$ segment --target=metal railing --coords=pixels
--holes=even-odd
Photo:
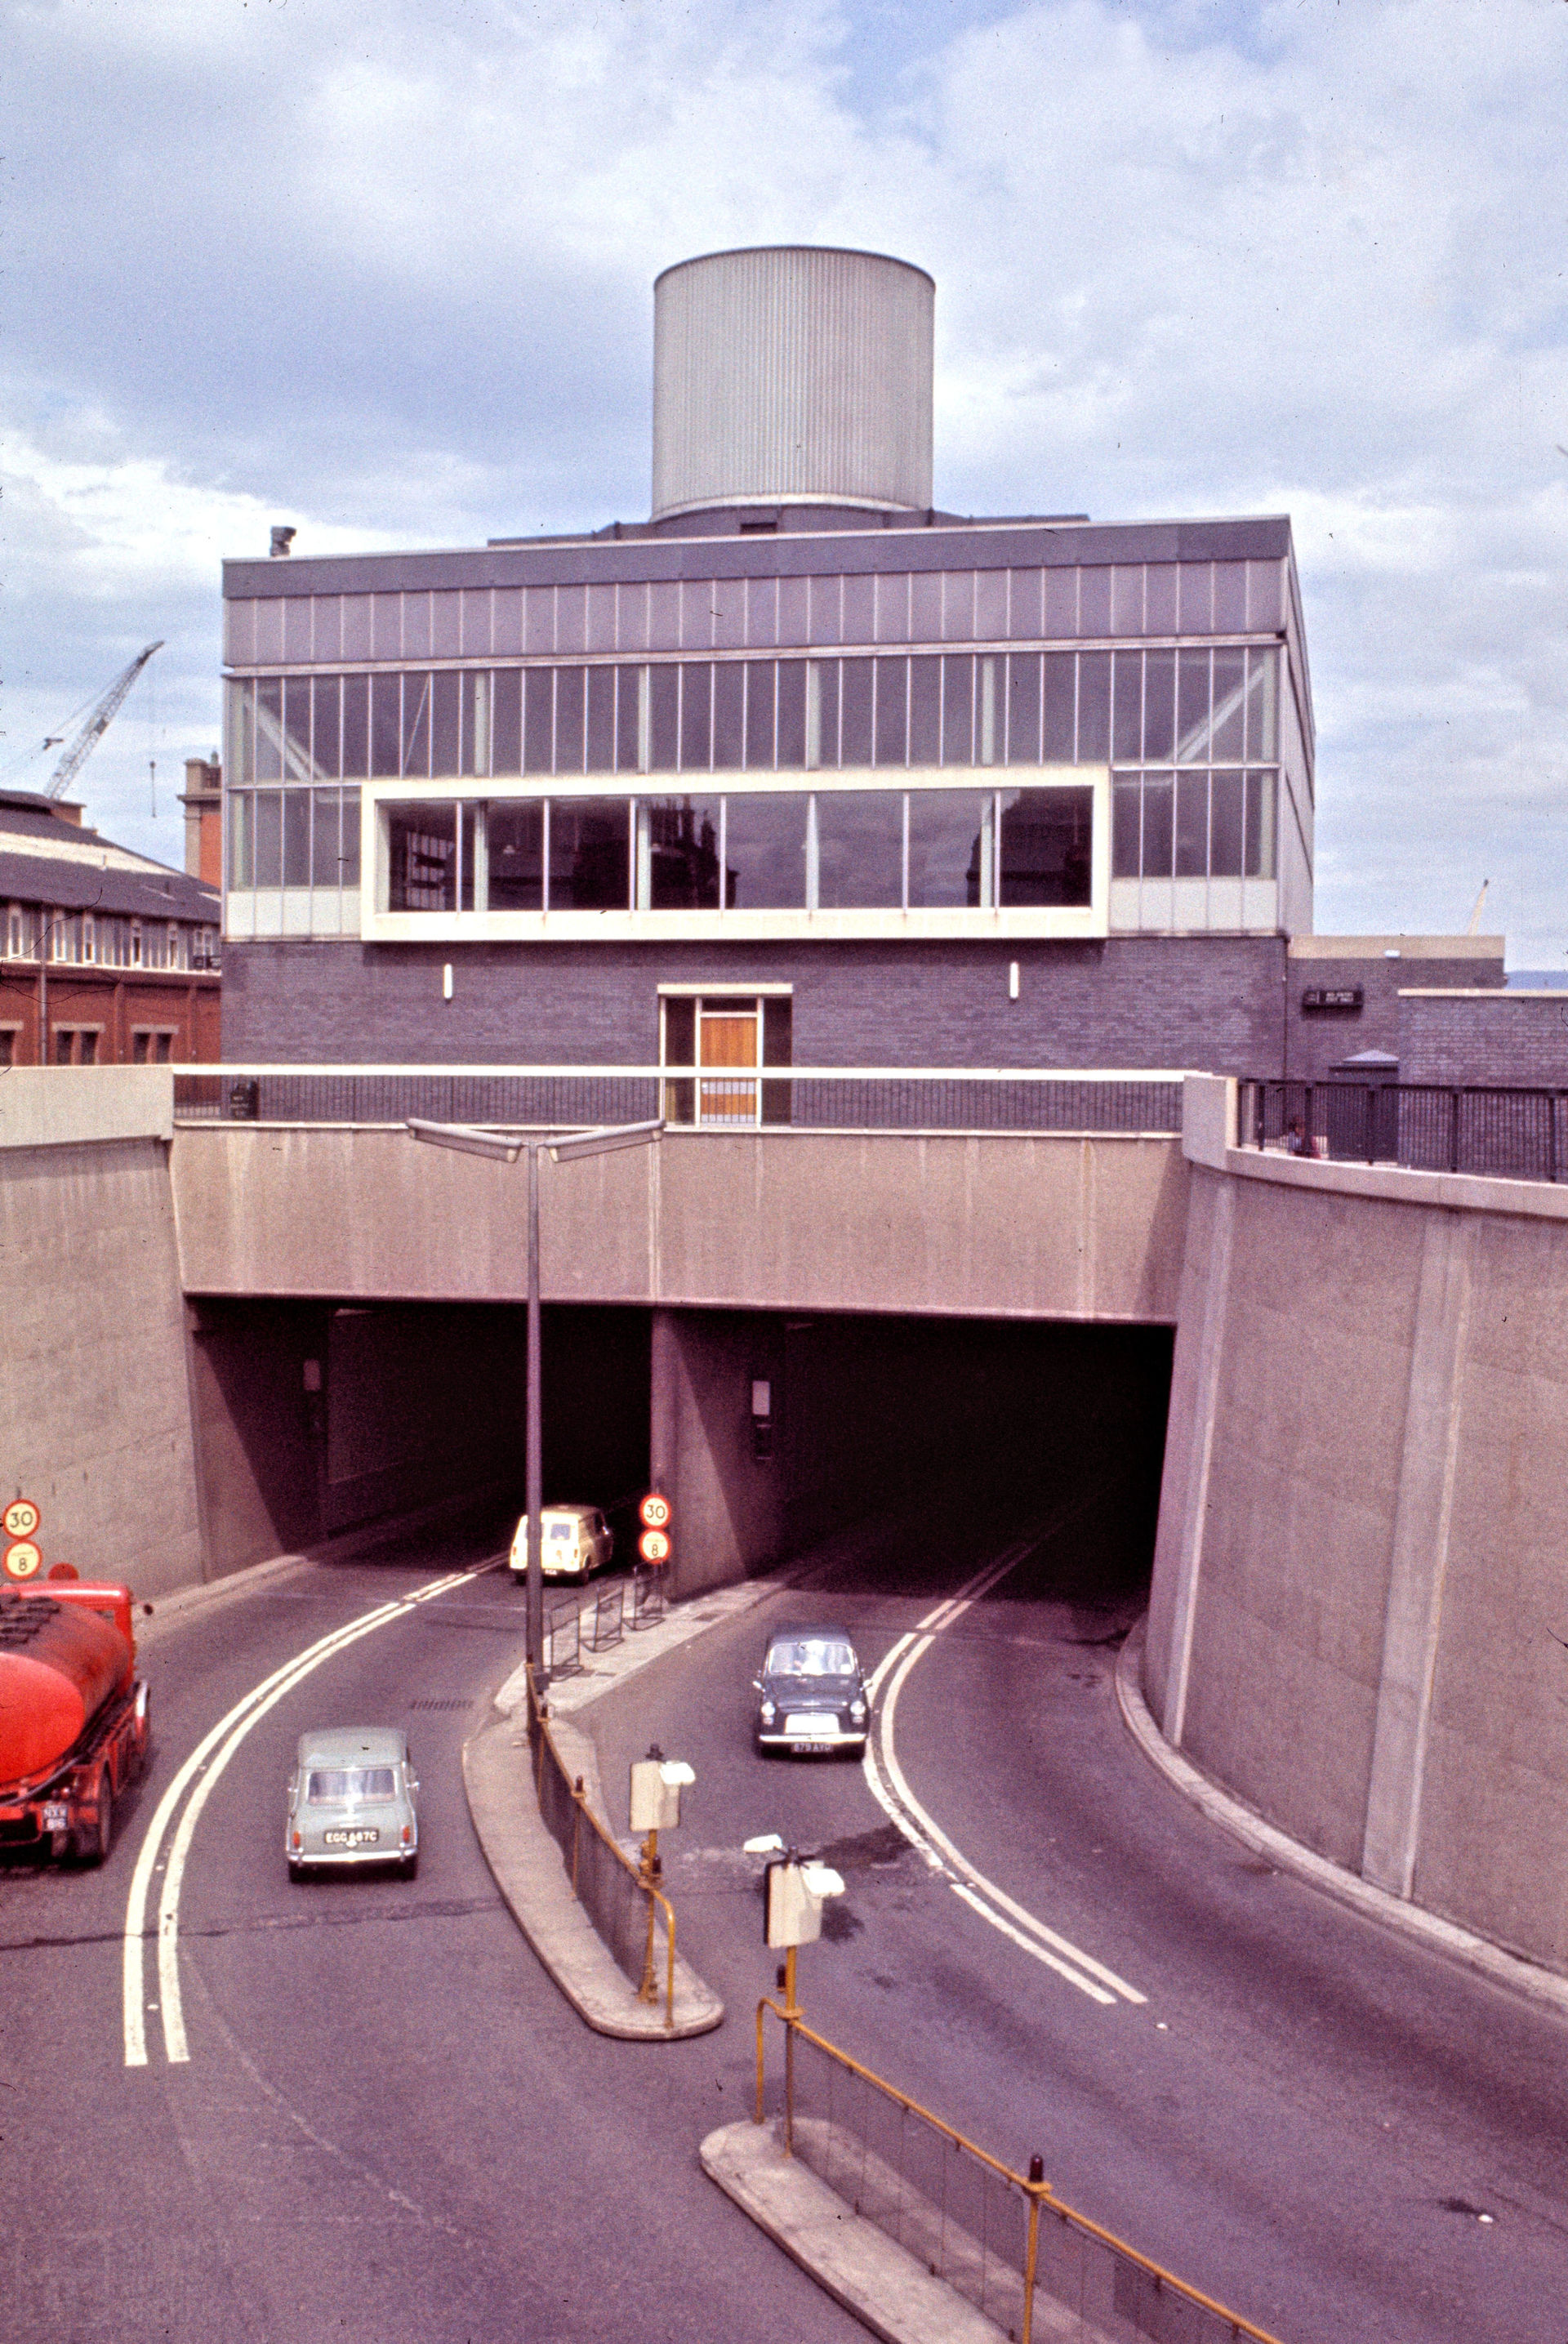
[[[764,2021],[770,2010],[785,2028],[784,2072],[773,2096],[785,2153],[797,2157],[839,2197],[1019,2344],[1042,2337],[1087,2344],[1278,2344],[1278,2339],[1204,2295],[1056,2197],[1037,2157],[1027,2176],[1018,2174],[805,2026],[798,2011],[764,1997],[757,2012],[757,2124],[771,2114],[764,2066]]]
[[[646,2000],[659,1999],[653,1982],[661,1937],[663,1950],[665,2026],[673,2028],[676,1940],[675,1915],[668,1899],[648,1881],[592,1814],[581,1776],[573,1778],[562,1761],[549,1728],[546,1704],[540,1700],[530,1668],[527,1677],[527,1714],[531,1772],[541,1818],[561,1850],[572,1891],[621,1970]]]
[[[675,1128],[729,1131],[751,1128],[1138,1134],[1168,1136],[1181,1129],[1182,1075],[1174,1070],[768,1066],[722,1071],[693,1066],[318,1066],[238,1064],[218,1067],[175,1067],[175,1120],[183,1126],[228,1121],[399,1127],[410,1118],[521,1128],[560,1127],[649,1120],[662,1115]]]
[[[1568,1089],[1337,1081],[1312,1083],[1248,1079],[1239,1088],[1238,1140],[1244,1147],[1276,1149],[1324,1159],[1554,1182],[1568,1169]]]

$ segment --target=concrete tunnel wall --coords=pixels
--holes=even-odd
[[[1543,1186],[1261,1157],[1211,1134],[1194,1169],[1145,1672],[1146,1693],[1168,1739],[1268,1819],[1373,1883],[1556,1969],[1568,1966],[1568,1197]]]

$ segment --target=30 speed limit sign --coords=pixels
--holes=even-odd
[[[41,1517],[39,1509],[33,1501],[19,1497],[5,1506],[3,1518],[6,1540],[31,1540],[40,1525]]]
[[[669,1500],[658,1491],[646,1495],[640,1505],[640,1518],[646,1530],[656,1531],[668,1530],[672,1516],[672,1508]]]
[[[662,1564],[668,1561],[671,1551],[671,1541],[663,1531],[651,1528],[644,1531],[639,1541],[639,1551],[644,1561],[651,1564]]]

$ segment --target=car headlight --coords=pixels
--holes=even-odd
[[[776,1713],[776,1706],[771,1699],[764,1699],[760,1705],[759,1715],[761,1723],[764,1725],[771,1725],[774,1721]]]
[[[864,1699],[857,1698],[851,1704],[850,1713],[853,1723],[862,1723],[865,1721],[867,1713],[866,1704]]]

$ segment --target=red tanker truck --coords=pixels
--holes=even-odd
[[[145,1766],[149,1737],[147,1687],[136,1675],[131,1591],[122,1585],[59,1581],[35,1590],[0,1591],[0,1847],[45,1848],[56,1858],[72,1854],[95,1864],[106,1857],[112,1838],[114,1800]]]

